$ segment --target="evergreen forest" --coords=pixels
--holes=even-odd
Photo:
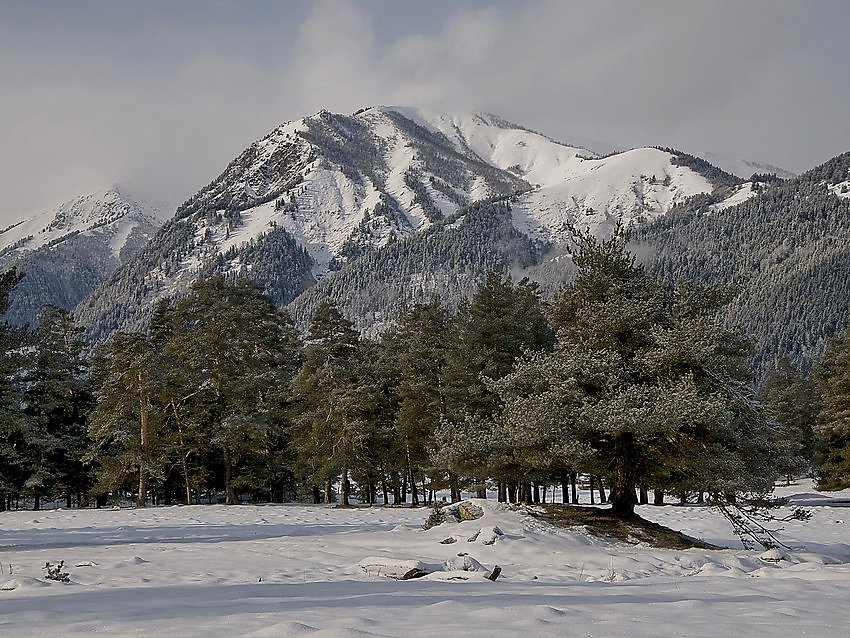
[[[546,302],[537,283],[492,269],[469,298],[449,307],[438,298],[403,306],[381,335],[366,337],[331,301],[316,300],[305,332],[254,282],[212,274],[194,283],[188,295],[160,301],[145,332],[119,333],[92,349],[67,311],[48,306],[34,331],[4,324],[0,330],[0,508],[40,508],[47,502],[80,507],[133,502],[138,506],[174,503],[291,501],[387,504],[432,503],[439,491],[458,501],[464,492],[511,502],[541,502],[556,484],[565,502],[576,501],[576,483],[583,481],[620,516],[631,516],[636,505],[671,493],[680,499],[733,503],[742,496],[768,495],[776,479],[813,471],[823,490],[850,486],[850,329],[832,340],[825,354],[805,376],[788,360],[778,361],[759,385],[753,371],[754,344],[725,320],[736,290],[710,282],[669,281],[642,266],[628,250],[630,235],[620,229],[606,241],[577,233],[572,256],[576,276]],[[22,278],[14,269],[0,275],[0,311]]]

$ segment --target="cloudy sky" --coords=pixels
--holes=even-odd
[[[139,196],[174,205],[210,181],[243,148],[281,122],[319,111],[351,112],[364,105],[402,104],[456,111],[486,110],[568,142],[594,140],[615,146],[670,145],[696,154],[716,152],[765,161],[798,173],[850,148],[850,2],[844,0],[616,1],[530,0],[329,0],[305,1],[223,0],[0,0],[0,221],[16,220],[76,195],[119,182]]]

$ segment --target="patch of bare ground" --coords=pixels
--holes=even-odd
[[[681,550],[693,548],[715,550],[724,548],[704,542],[635,515],[629,518],[618,517],[609,509],[556,504],[543,504],[530,508],[532,515],[553,525],[561,528],[584,527],[592,534],[610,538],[632,544],[642,543],[656,548]]]

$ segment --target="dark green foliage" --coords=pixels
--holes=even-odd
[[[21,452],[27,440],[28,432],[27,423],[21,412],[22,399],[20,385],[15,378],[23,364],[21,353],[24,335],[4,322],[0,326],[0,509],[5,509],[7,495],[17,492],[21,489],[25,476],[25,459]],[[0,274],[0,317],[6,312],[12,292],[21,280],[21,275],[13,268]]]
[[[694,201],[676,209],[668,216],[638,231],[637,239],[648,244],[648,250],[655,255],[650,265],[651,271],[671,283],[681,279],[703,284],[736,283],[741,293],[723,310],[724,323],[734,329],[754,336],[756,356],[753,363],[756,377],[761,382],[780,356],[786,356],[797,369],[807,372],[813,358],[824,352],[831,337],[843,329],[847,320],[847,302],[850,294],[850,200],[840,199],[823,185],[847,179],[850,160],[849,152],[797,178],[766,187],[759,196],[721,211],[709,211],[707,204]]]
[[[298,339],[287,315],[281,311],[250,282],[238,281],[229,285],[221,276],[196,282],[190,295],[173,305],[159,304],[149,335],[119,335],[112,338],[97,361],[95,383],[98,388],[98,404],[92,420],[91,434],[96,444],[92,455],[101,460],[100,482],[104,489],[126,486],[127,477],[138,476],[138,505],[145,503],[149,477],[160,486],[172,467],[183,475],[183,490],[189,502],[193,487],[224,488],[227,503],[236,503],[237,489],[251,483],[246,475],[267,485],[266,476],[276,470],[263,462],[270,453],[271,440],[283,447],[283,410],[289,397],[288,385],[299,364]]]
[[[93,445],[86,457],[99,463],[96,492],[100,494],[120,489],[132,490],[131,480],[137,479],[136,501],[138,507],[146,505],[149,479],[161,480],[167,465],[167,449],[165,445],[165,407],[162,403],[164,381],[159,374],[165,363],[161,348],[162,344],[147,335],[118,333],[96,351],[93,361],[92,381],[97,403],[90,420],[89,435]]]
[[[306,344],[304,364],[293,382],[293,392],[295,415],[293,439],[298,458],[298,467],[306,472],[313,481],[327,483],[339,476],[342,484],[342,505],[349,505],[351,469],[360,465],[368,458],[374,423],[375,384],[358,339],[358,334],[333,305],[323,302],[318,307],[310,327]]]
[[[819,489],[832,490],[846,489],[850,484],[850,327],[832,341],[822,361],[815,367],[814,374],[820,393],[822,402],[818,423],[815,429],[818,441],[817,467],[818,483]]]
[[[502,455],[492,454],[492,446],[488,439],[492,429],[491,423],[500,406],[499,401],[490,384],[510,373],[517,358],[526,351],[548,350],[552,346],[554,335],[547,322],[536,284],[524,279],[516,284],[495,272],[490,272],[469,303],[462,304],[452,323],[452,334],[443,381],[446,404],[445,414],[436,433],[434,459],[457,474],[469,478],[482,495],[484,476],[513,479],[525,474]]]
[[[256,284],[244,281],[228,284],[219,276],[194,283],[191,295],[176,304],[171,331],[165,346],[166,351],[185,370],[184,395],[198,389],[189,416],[204,434],[212,451],[218,455],[224,466],[224,484],[227,502],[236,503],[236,487],[243,464],[253,455],[262,455],[267,451],[270,432],[282,426],[280,409],[286,396],[286,388],[298,365],[298,339],[287,314],[277,309],[269,298],[263,295]]]
[[[417,473],[430,467],[429,457],[435,433],[446,413],[447,402],[446,374],[447,360],[450,350],[450,315],[437,300],[403,309],[396,325],[383,336],[382,343],[396,382],[398,404],[394,425],[392,449],[395,464],[414,487]],[[418,501],[418,494],[414,488],[413,498]]]
[[[578,271],[575,280],[564,288],[552,307],[553,324],[558,328],[558,342],[553,353],[532,353],[520,360],[512,373],[493,385],[505,404],[491,439],[519,467],[568,468],[610,476],[612,507],[622,515],[630,515],[636,502],[635,486],[651,484],[717,491],[770,491],[775,473],[775,449],[768,439],[764,417],[747,386],[747,345],[713,320],[724,297],[715,290],[688,287],[672,290],[646,273],[625,250],[626,237],[618,233],[600,244],[588,236],[578,237],[579,246],[574,258]]]
[[[381,249],[372,251],[344,267],[330,279],[324,280],[298,297],[290,306],[294,318],[299,325],[307,325],[315,307],[324,299],[331,300],[353,318],[358,329],[372,328],[388,321],[402,306],[429,302],[433,297],[440,297],[449,308],[455,307],[492,269],[502,271],[515,266],[524,267],[539,262],[545,248],[513,228],[509,206],[503,202],[483,202],[474,204],[416,236],[389,244]]]
[[[283,306],[289,303],[302,292],[315,284],[311,271],[314,262],[305,249],[300,246],[292,235],[283,228],[276,227],[258,239],[251,239],[247,245],[232,249],[218,256],[204,271],[205,276],[223,275],[230,281],[249,278],[260,285],[277,306]],[[239,269],[235,271],[229,271],[228,266],[233,259],[238,259]]]
[[[814,380],[800,376],[787,359],[783,358],[778,363],[776,369],[768,375],[764,389],[764,402],[776,424],[775,437],[778,445],[783,448],[783,456],[790,462],[782,471],[789,481],[797,474],[805,472],[811,468],[814,456],[814,429],[820,407],[820,398]]]
[[[29,420],[29,433],[26,454],[29,476],[25,484],[28,494],[34,497],[37,507],[40,496],[63,496],[69,506],[73,497],[87,494],[92,484],[91,469],[84,464],[83,459],[89,445],[87,434],[89,414],[94,402],[90,385],[88,364],[84,357],[80,329],[75,327],[69,312],[49,305],[44,311],[38,330],[34,333],[30,358],[25,375],[24,411]]]

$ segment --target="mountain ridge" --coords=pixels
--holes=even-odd
[[[5,270],[14,267],[25,276],[10,296],[10,305],[4,319],[16,325],[35,325],[44,305],[52,304],[70,311],[98,285],[143,246],[159,227],[157,208],[124,194],[114,185],[94,193],[78,196],[50,210],[12,225],[0,231],[0,268]]]

